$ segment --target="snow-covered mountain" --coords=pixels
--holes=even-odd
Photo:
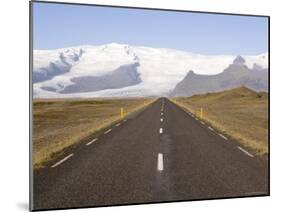
[[[224,55],[210,56],[186,52],[172,49],[131,46],[120,44],[112,43],[107,45],[95,46],[82,46],[51,50],[34,50],[33,78],[34,98],[57,98],[80,97],[108,97],[131,96],[155,96],[166,95],[185,77],[189,70],[193,70],[197,74],[207,74],[209,75],[221,73],[236,57],[236,55]],[[250,68],[257,66],[263,68],[267,68],[268,54],[264,53],[256,56],[243,56],[246,65]]]

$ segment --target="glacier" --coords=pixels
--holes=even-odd
[[[33,50],[33,98],[80,98],[103,97],[133,97],[156,96],[165,96],[185,77],[189,70],[193,70],[197,74],[208,75],[212,75],[220,73],[231,64],[237,55],[206,55],[165,48],[157,48],[114,43],[96,46],[87,45],[49,50]],[[250,68],[257,66],[264,68],[268,68],[268,52],[257,55],[242,55],[245,60],[245,64]],[[127,71],[123,67],[131,67]],[[84,83],[87,82],[87,87]],[[97,85],[90,85],[94,83]]]

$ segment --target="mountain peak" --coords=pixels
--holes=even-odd
[[[192,70],[191,69],[188,73],[188,75],[195,75],[195,72]]]
[[[111,47],[122,47],[120,48],[124,47],[122,48],[127,47],[128,49],[128,45],[126,44],[122,44],[114,42],[106,44],[106,46]]]
[[[244,65],[245,63],[245,59],[241,56],[239,55],[234,59],[233,64],[238,65]]]

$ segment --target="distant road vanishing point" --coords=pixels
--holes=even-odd
[[[166,98],[160,98],[134,117],[116,124],[107,129],[93,140],[83,143],[72,149],[44,168],[34,171],[34,210],[45,209],[71,208],[126,204],[160,202],[230,197],[269,195],[268,182],[268,162],[252,154],[241,146],[235,141],[220,133],[170,101]]]

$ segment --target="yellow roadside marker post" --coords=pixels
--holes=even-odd
[[[124,118],[124,111],[123,106],[120,111],[121,120],[122,119]]]

